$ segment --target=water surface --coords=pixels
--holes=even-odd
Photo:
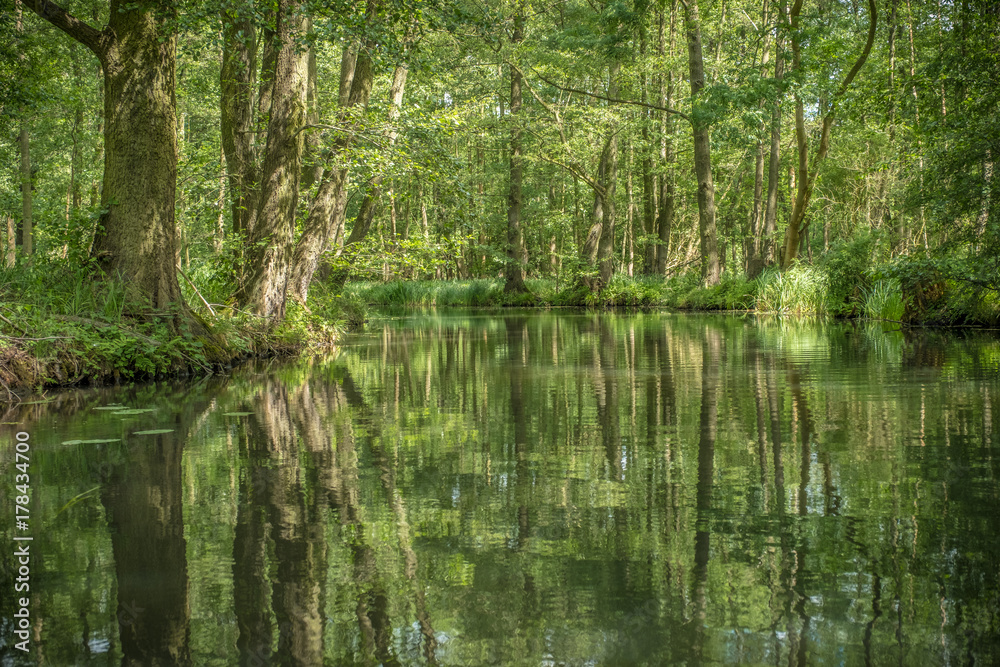
[[[209,381],[52,393],[46,403],[19,406],[3,418],[0,513],[13,518],[13,432],[31,432],[32,642],[28,657],[10,649],[14,561],[8,548],[0,558],[3,664],[441,664],[958,664],[1000,661],[1000,454],[995,433],[1000,345],[994,337],[892,332],[860,325],[701,315],[454,312],[377,320],[331,357],[261,364]],[[0,530],[8,546],[14,525],[5,519]],[[114,405],[153,411],[121,415]]]

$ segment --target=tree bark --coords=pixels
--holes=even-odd
[[[22,118],[19,136],[20,160],[20,172],[22,203],[22,235],[21,240],[22,252],[25,257],[31,257],[33,250],[32,185],[30,151],[30,138],[27,121]]]
[[[305,123],[306,56],[296,43],[296,37],[302,34],[305,20],[300,13],[301,0],[279,0],[276,24],[276,53],[269,111],[268,133],[260,182],[259,200],[249,225],[245,258],[245,278],[237,292],[237,300],[243,306],[264,317],[281,319],[285,312],[287,285],[304,144],[302,131]]]
[[[337,242],[336,236],[342,234],[347,198],[348,167],[341,165],[330,167],[319,188],[308,213],[302,235],[295,245],[291,266],[290,289],[293,298],[304,303],[308,293],[308,289],[321,257],[329,246],[330,241]],[[342,69],[342,85],[347,75],[352,83],[343,109],[356,107],[362,112],[366,109],[373,84],[374,71],[371,59],[365,50],[361,49],[357,54],[351,56],[350,66]],[[353,137],[349,131],[335,140],[334,155],[341,155],[348,148]],[[341,113],[341,119],[346,118],[346,113]]]
[[[708,124],[699,111],[698,95],[704,87],[705,79],[699,14],[697,0],[683,0],[685,7],[685,19],[687,31],[690,83],[693,100],[692,122],[695,168],[698,185],[697,196],[699,212],[699,227],[702,261],[702,279],[705,285],[716,285],[721,279],[721,269],[719,261],[716,222],[715,190],[712,175],[710,140]]]
[[[526,272],[527,254],[523,231],[521,225],[523,164],[522,149],[522,130],[519,126],[522,106],[522,75],[518,68],[510,67],[510,121],[511,125],[510,136],[509,184],[507,218],[507,260],[504,272],[505,276],[504,293],[524,293],[528,291],[524,281]],[[511,41],[514,50],[523,39],[525,18],[523,2],[517,2],[515,6]]]
[[[676,208],[675,196],[674,168],[676,160],[673,141],[674,129],[674,119],[672,114],[662,111],[661,116],[662,137],[661,142],[661,160],[665,170],[660,180],[659,205],[657,220],[658,243],[656,273],[663,276],[666,272],[670,237]],[[673,103],[674,83],[674,74],[672,70],[667,70],[665,86],[661,81],[660,104],[663,108],[671,108]],[[675,28],[676,0],[672,4],[670,23],[669,55],[672,59],[675,43]],[[665,51],[664,17],[661,9],[659,16],[658,52],[662,59]]]
[[[650,276],[656,272],[657,244],[652,241],[655,234],[655,213],[656,179],[653,172],[653,147],[650,126],[654,117],[652,110],[644,109],[642,113],[642,138],[641,159],[642,181],[642,219],[643,243],[639,246],[643,256],[642,273]],[[640,27],[640,57],[645,61],[647,46],[647,28],[644,22]],[[641,100],[644,104],[648,101],[647,76],[643,70],[640,76]]]
[[[762,272],[765,267],[774,263],[774,235],[776,231],[776,221],[778,190],[780,177],[781,100],[780,91],[776,96],[772,109],[770,127],[770,143],[767,176],[767,190],[762,220],[758,224],[754,240],[754,251],[747,268],[747,277],[754,278]],[[774,76],[776,84],[780,87],[783,77],[784,69],[782,28],[787,11],[784,0],[782,0],[778,13],[778,18],[775,39],[775,53]],[[759,153],[761,162],[763,157],[763,144]]]
[[[138,5],[118,0],[110,2],[109,24],[100,32],[54,3],[43,0],[34,0],[25,3],[31,10],[92,50],[101,62],[104,77],[105,163],[101,201],[103,209],[91,253],[105,272],[123,277],[130,300],[160,311],[180,307],[172,319],[175,328],[185,327],[203,333],[184,303],[175,271],[175,201],[177,154],[175,80],[176,37],[172,27],[176,10],[172,2],[152,1]]]
[[[255,23],[248,13],[230,9],[222,12],[223,30],[223,52],[220,78],[221,102],[220,126],[221,130],[221,139],[227,166],[232,212],[232,229],[235,235],[248,233],[248,222],[253,205],[252,193],[256,183],[256,161],[253,151],[253,136],[254,114],[253,84],[256,76],[258,48]]]
[[[344,244],[345,248],[349,245],[361,242],[366,236],[370,229],[378,207],[384,176],[380,173],[373,180],[369,191],[363,199],[350,234]],[[389,128],[386,134],[386,146],[391,150],[399,133],[396,123],[399,117],[409,68],[404,64],[400,64],[395,69],[392,83],[390,89],[390,106],[388,117]]]
[[[616,217],[616,206],[615,195],[617,179],[618,149],[617,127],[611,126],[609,130],[609,135],[602,158],[597,181],[603,186],[604,192],[600,195],[595,194],[595,200],[599,195],[603,200],[603,209],[604,223],[598,246],[598,260],[601,289],[609,284],[614,272],[614,248]],[[620,71],[620,62],[614,62],[610,67],[609,75],[608,96],[613,99],[618,97],[618,78]]]

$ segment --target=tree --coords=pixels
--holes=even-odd
[[[868,0],[869,26],[866,42],[860,54],[835,93],[829,107],[823,117],[820,142],[814,157],[811,172],[809,168],[808,143],[805,127],[804,101],[797,88],[795,95],[795,111],[796,143],[798,158],[796,194],[786,233],[782,268],[787,270],[794,262],[798,252],[799,234],[812,194],[819,168],[829,149],[829,139],[838,103],[865,63],[874,43],[877,21],[877,12],[875,0]],[[795,0],[790,10],[793,67],[799,74],[802,68],[801,51],[800,17],[803,0]]]
[[[237,291],[237,301],[259,315],[277,320],[284,318],[296,212],[303,154],[306,99],[307,55],[297,42],[304,32],[305,20],[299,0],[279,0],[275,16],[276,23],[273,46],[265,56],[264,68],[273,76],[261,84],[269,101],[266,145],[261,171],[258,199],[247,222],[244,278]]]
[[[511,120],[510,147],[509,187],[507,213],[507,263],[504,271],[505,277],[504,291],[508,293],[523,293],[529,291],[524,283],[527,254],[522,228],[521,215],[523,201],[522,188],[523,169],[522,140],[523,131],[520,126],[522,110],[522,74],[516,67],[510,67],[510,114]],[[515,49],[524,39],[525,5],[524,0],[516,0],[515,4],[511,42]]]
[[[130,299],[159,311],[174,309],[174,327],[187,326],[200,333],[205,331],[191,316],[184,301],[177,281],[175,253],[176,246],[175,201],[177,166],[176,106],[175,95],[176,6],[164,0],[137,2],[110,1],[108,24],[100,31],[48,0],[26,0],[25,6],[91,50],[100,61],[104,78],[105,167],[101,200],[102,210],[91,253],[103,271],[124,277]]]
[[[704,109],[699,109],[698,97],[705,85],[704,63],[702,51],[701,26],[697,0],[680,0],[684,6],[687,35],[690,83],[693,101],[691,120],[694,145],[694,165],[698,183],[697,193],[702,264],[702,281],[709,286],[719,284],[721,273],[717,244],[715,191],[712,175],[711,148],[709,133],[709,123]]]

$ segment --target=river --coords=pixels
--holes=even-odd
[[[715,315],[441,311],[377,319],[330,356],[253,364],[225,378],[55,392],[7,411],[2,428],[0,566],[2,664],[348,664],[531,665],[727,663],[776,664],[995,664],[1000,658],[1000,341],[986,334],[955,335],[932,330],[901,332],[866,324]],[[30,438],[30,520],[16,529],[15,434]],[[31,536],[30,593],[14,593],[18,570],[13,538]],[[16,649],[16,613],[25,594],[31,630],[27,653]]]

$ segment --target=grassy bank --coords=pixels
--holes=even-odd
[[[279,327],[269,326],[266,320],[221,304],[205,306],[189,284],[185,286],[191,304],[202,304],[194,314],[210,333],[206,336],[176,329],[172,312],[153,313],[127,301],[125,286],[119,281],[105,278],[98,280],[94,270],[40,259],[35,264],[0,269],[0,401],[12,400],[14,391],[51,387],[147,380],[171,376],[201,375],[219,372],[247,358],[295,354],[311,347],[330,346],[349,319],[338,299],[326,298],[321,289],[308,309],[290,303],[286,319]]]
[[[704,287],[695,271],[671,278],[615,276],[599,295],[575,285],[558,284],[552,280],[528,280],[530,294],[512,295],[504,293],[502,280],[358,282],[344,287],[344,298],[360,310],[366,305],[378,307],[495,307],[524,306],[533,307],[566,306],[601,308],[668,308],[682,310],[735,310],[768,313],[864,318],[918,324],[967,325],[994,325],[1000,322],[1000,304],[996,291],[975,282],[947,276],[921,262],[872,269],[847,252],[816,265],[801,264],[785,272],[771,268],[752,280],[741,274],[726,273],[718,286]]]

